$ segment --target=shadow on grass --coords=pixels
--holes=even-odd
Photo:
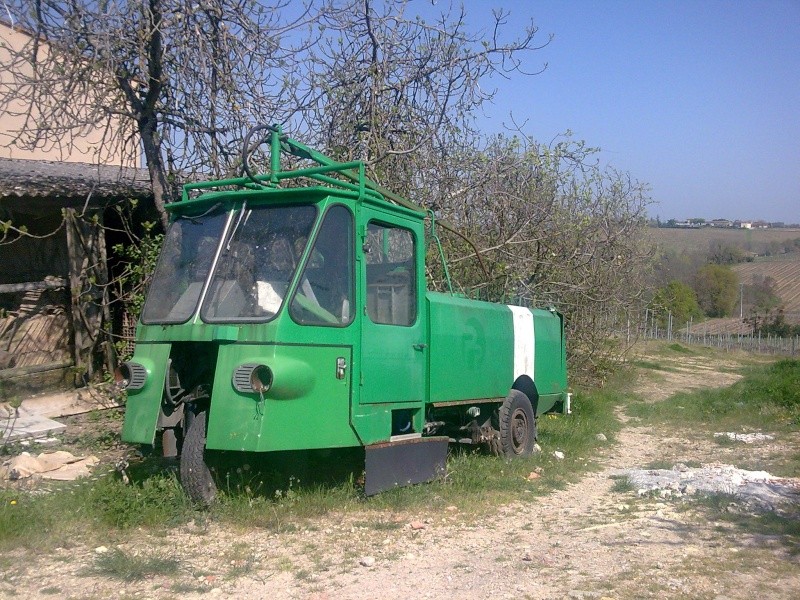
[[[146,512],[136,511],[136,507],[163,509],[162,525],[169,526],[192,520],[203,522],[210,520],[273,530],[290,530],[298,519],[324,514],[340,506],[363,500],[361,490],[357,484],[364,467],[364,448],[261,453],[206,451],[206,459],[218,489],[217,499],[211,507],[204,508],[193,505],[180,486],[179,459],[164,459],[151,454],[132,462],[126,471],[129,484],[124,486],[115,476],[116,484],[124,488],[119,498],[122,506],[111,506],[115,499],[105,498],[107,513],[115,516],[110,525],[123,529],[131,525],[150,526],[155,524]],[[126,492],[131,489],[142,502],[137,502]],[[161,495],[153,496],[147,492],[158,489]]]
[[[218,490],[225,495],[243,494],[271,498],[279,498],[291,489],[295,491],[322,486],[333,486],[352,481],[358,481],[364,471],[364,448],[353,448],[298,451],[289,451],[262,453],[244,452],[206,451],[206,461],[213,474]],[[130,464],[126,472],[132,483],[139,484],[151,478],[171,475],[179,479],[180,459],[164,459],[151,452]]]
[[[800,556],[800,496],[797,504],[780,507],[769,507],[745,503],[738,497],[726,494],[710,494],[701,497],[698,509],[710,520],[727,524],[723,529],[729,536],[745,546],[757,548],[772,547],[781,547],[795,557]]]
[[[227,493],[240,493],[257,494],[269,497],[279,497],[284,493],[292,489],[304,489],[340,485],[347,482],[358,482],[362,476],[364,469],[364,449],[360,447],[352,448],[298,451],[287,451],[264,453],[236,452],[208,452],[207,456],[219,489]]]

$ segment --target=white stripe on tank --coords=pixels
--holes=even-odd
[[[527,308],[517,306],[507,305],[512,312],[514,335],[514,381],[522,374],[526,374],[534,380],[534,363],[535,353],[534,342],[535,338],[533,313]]]

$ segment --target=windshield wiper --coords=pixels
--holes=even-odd
[[[230,250],[231,243],[233,240],[241,224],[245,214],[247,210],[246,206],[248,202],[244,201],[240,210],[238,218],[236,223],[228,236],[228,240],[226,246],[226,251]]]
[[[182,219],[189,220],[192,224],[197,225],[202,224],[200,220],[204,217],[213,212],[221,206],[221,203],[217,203],[204,212],[198,215],[185,215],[179,214],[175,217],[178,219]]]

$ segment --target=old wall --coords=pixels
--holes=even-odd
[[[52,140],[42,141],[32,148],[15,142],[16,132],[31,127],[32,115],[35,122],[36,114],[25,99],[30,90],[13,74],[16,69],[27,77],[33,73],[32,65],[20,60],[11,69],[12,55],[23,50],[31,43],[31,36],[0,22],[0,89],[4,95],[10,91],[21,98],[9,104],[6,110],[0,111],[0,157],[18,159],[45,160],[138,167],[141,163],[141,153],[137,146],[128,144],[125,148],[103,146],[101,142],[103,138],[130,127],[121,117],[104,115],[92,118],[86,110],[86,125],[57,141]],[[47,45],[40,45],[40,52],[47,53]],[[76,98],[76,103],[85,100]]]

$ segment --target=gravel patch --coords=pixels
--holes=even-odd
[[[724,494],[733,496],[743,501],[751,508],[769,511],[777,511],[794,506],[800,505],[800,479],[776,477],[765,471],[749,471],[725,464],[710,464],[695,469],[680,463],[669,469],[615,469],[610,472],[611,476],[625,476],[640,495],[656,492],[663,498],[697,494]]]

